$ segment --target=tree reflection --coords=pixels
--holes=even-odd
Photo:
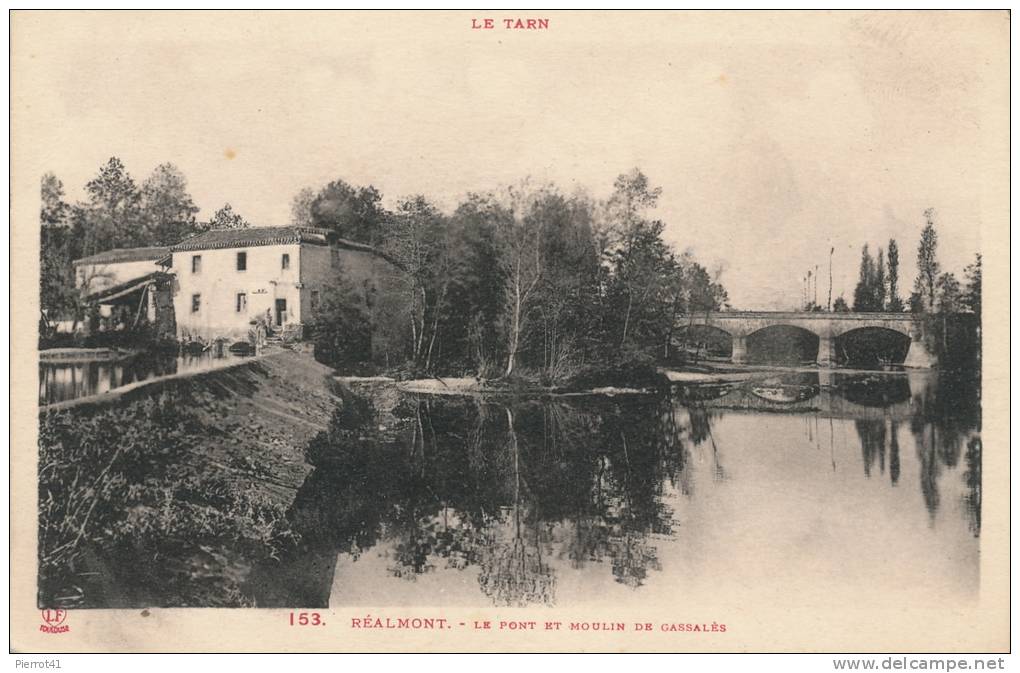
[[[316,466],[298,494],[289,516],[302,538],[302,547],[280,565],[306,568],[306,558],[327,559],[338,552],[355,558],[374,546],[384,553],[390,575],[409,581],[440,570],[475,570],[481,594],[498,607],[555,603],[558,572],[592,566],[626,587],[640,588],[661,566],[656,539],[674,535],[677,524],[669,504],[674,496],[692,498],[695,489],[692,450],[701,462],[710,455],[712,480],[723,481],[730,477],[712,427],[722,411],[706,408],[721,396],[715,389],[705,396],[687,391],[676,395],[544,399],[431,397],[401,394],[397,405],[378,411],[368,397],[346,392],[328,427],[307,446],[308,459]],[[914,390],[910,428],[916,441],[923,499],[932,519],[940,504],[940,471],[964,459],[968,506],[975,535],[980,527],[981,445],[974,432],[975,418],[964,406],[949,403],[931,386]],[[899,435],[902,403],[898,383],[894,394],[881,393],[874,386],[856,391],[855,397],[884,398],[889,407],[851,409],[861,448],[865,474],[888,471],[892,485],[899,483],[901,464]],[[817,436],[817,409],[810,430]],[[829,446],[833,444],[833,427],[829,417]],[[320,595],[305,590],[302,601]]]
[[[884,475],[886,446],[887,436],[885,419],[880,418],[876,419],[855,419],[854,423],[861,444],[863,464],[865,476],[870,477],[872,469],[877,461],[880,470]]]
[[[503,508],[496,522],[486,527],[483,537],[485,543],[480,554],[479,584],[483,592],[498,606],[524,606],[534,603],[554,604],[555,579],[550,567],[543,562],[536,526],[532,526],[531,534],[525,536],[522,524],[522,491],[520,457],[520,449],[512,410],[508,405],[504,409],[506,416],[506,451],[511,474],[513,497],[512,505],[508,508]]]
[[[973,432],[980,431],[980,382],[969,379],[946,377],[939,380],[926,380],[914,391],[911,402],[911,431],[915,439],[920,467],[921,491],[932,522],[940,506],[939,479],[943,467],[953,468],[958,464],[966,442]],[[974,489],[980,489],[979,479],[975,484],[965,476],[966,485],[971,491],[970,499],[979,502],[981,496]],[[980,458],[979,446],[976,459]]]
[[[628,400],[580,405],[562,400],[490,402],[474,400],[409,398],[391,412],[398,420],[389,431],[367,399],[347,393],[329,428],[309,444],[308,455],[317,467],[298,494],[291,517],[303,535],[305,549],[331,549],[356,556],[383,539],[390,540],[389,572],[407,580],[440,568],[478,567],[479,588],[495,605],[518,606],[555,601],[556,576],[551,561],[560,553],[575,567],[605,563],[617,582],[636,588],[661,567],[651,537],[673,532],[672,511],[663,503],[664,484],[682,482],[687,452],[684,436],[692,427],[680,425],[671,401]],[[695,423],[708,423],[704,412]]]
[[[900,473],[900,450],[898,437],[899,429],[899,422],[894,420],[891,423],[891,430],[889,440],[889,454],[890,480],[893,486],[898,484]]]
[[[875,375],[855,382],[851,377],[842,382],[844,397],[864,406],[872,406],[885,409],[884,416],[853,419],[861,447],[864,473],[869,477],[876,465],[883,472],[887,455],[891,482],[895,486],[899,481],[901,465],[899,434],[900,422],[892,417],[889,410],[903,399],[905,389],[910,395],[910,429],[915,441],[920,475],[920,488],[925,506],[933,523],[941,503],[939,483],[944,468],[956,468],[967,444],[965,484],[970,493],[967,497],[968,507],[980,507],[980,439],[974,447],[969,442],[973,434],[979,430],[980,414],[977,382],[946,377],[940,380],[929,377],[915,377],[909,385],[906,378],[884,380]]]
[[[969,523],[971,532],[976,536],[980,535],[981,525],[982,473],[982,445],[980,436],[973,436],[967,443],[967,448],[965,455],[966,469],[964,473],[964,478],[968,491],[965,497],[965,503],[970,519]]]

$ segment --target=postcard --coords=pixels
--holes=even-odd
[[[1005,11],[478,11],[13,11],[11,38],[11,416],[11,638],[14,652],[1004,652],[1009,650],[1009,13]]]

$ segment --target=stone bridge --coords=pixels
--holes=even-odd
[[[732,336],[732,362],[737,363],[747,363],[747,337],[766,328],[780,326],[796,327],[814,334],[819,339],[817,365],[824,367],[835,367],[836,363],[834,343],[837,338],[853,331],[866,328],[875,328],[896,332],[910,339],[910,346],[903,364],[908,367],[928,368],[934,365],[934,359],[921,340],[920,324],[911,313],[885,313],[780,312],[766,311],[721,311],[695,314],[683,317],[677,324],[678,329],[693,326],[706,326],[718,329]]]

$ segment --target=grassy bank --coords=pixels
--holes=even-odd
[[[293,546],[298,540],[287,522],[286,511],[311,468],[304,462],[304,447],[327,423],[338,400],[330,390],[329,370],[301,353],[284,352],[237,367],[154,384],[105,403],[92,403],[40,414],[39,479],[39,540],[40,606],[76,608],[253,604],[246,583],[252,566]]]

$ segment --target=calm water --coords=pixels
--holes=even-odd
[[[725,593],[745,600],[802,603],[974,600],[979,586],[981,449],[977,385],[926,375],[807,374],[775,375],[739,385],[676,388],[669,396],[565,397],[537,400],[395,394],[353,397],[308,450],[317,467],[301,489],[291,514],[305,541],[301,552],[260,578],[260,604],[355,606],[555,606],[571,608],[610,602],[623,609],[710,602]]]
[[[179,355],[160,353],[144,353],[124,359],[80,362],[39,362],[39,404],[43,405],[101,394],[137,382],[160,376],[182,372],[207,370],[231,364],[239,357],[227,352],[219,358],[209,352],[197,355]]]

